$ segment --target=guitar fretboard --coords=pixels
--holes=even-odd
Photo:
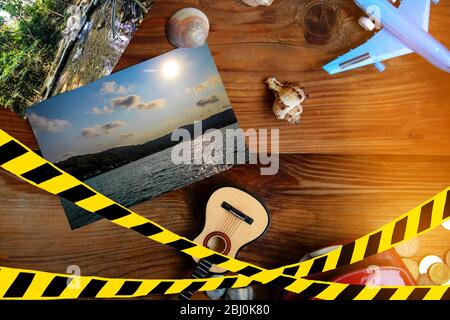
[[[197,266],[192,275],[193,278],[200,279],[206,278],[210,275],[210,271],[209,271],[213,264],[205,260],[201,259],[198,262]],[[194,292],[189,291],[185,291],[185,292],[180,293],[177,298],[179,300],[190,300],[194,293]]]

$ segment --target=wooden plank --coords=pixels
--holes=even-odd
[[[21,119],[18,115],[13,112],[6,109],[7,108],[0,107],[0,128],[25,144],[29,147],[34,150],[38,150],[38,145],[29,123],[26,119]]]
[[[117,65],[116,71],[174,49],[165,38],[165,25],[167,20],[176,10],[188,6],[198,7],[210,17],[211,29],[208,41],[242,128],[280,128],[281,153],[421,154],[448,155],[450,150],[450,137],[448,98],[450,76],[432,66],[415,54],[387,61],[387,70],[381,74],[371,67],[331,76],[321,69],[322,65],[364,42],[371,35],[359,27],[356,20],[363,13],[350,1],[339,0],[329,1],[276,0],[271,7],[249,8],[237,1],[157,0],[155,5],[140,27]],[[276,76],[281,80],[300,82],[310,96],[306,104],[301,126],[294,126],[275,120],[271,110],[273,95],[265,88],[264,81],[269,76]],[[450,41],[447,31],[450,27],[450,0],[432,6],[430,30],[434,36],[449,47]],[[311,8],[319,3],[331,6],[332,13],[325,22],[320,17],[322,11]]]

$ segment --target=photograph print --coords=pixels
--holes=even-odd
[[[224,155],[232,153],[233,157],[245,153],[242,135],[226,135],[226,131],[239,132],[237,121],[209,49],[206,45],[200,48],[175,50],[119,72],[81,88],[48,99],[30,108],[27,115],[43,156],[47,159],[110,198],[127,207],[218,173],[231,167],[223,158],[214,156],[214,152]],[[101,218],[62,199],[71,228],[76,228]],[[213,157],[207,161],[173,162],[174,155],[181,155],[184,160],[188,152],[188,158],[206,146],[213,147]]]

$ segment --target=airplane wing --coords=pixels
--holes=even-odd
[[[400,3],[399,9],[405,16],[409,18],[410,22],[423,28],[427,33],[428,31],[430,14],[431,0],[402,0],[401,5]]]
[[[365,66],[371,64],[377,65],[381,61],[408,54],[413,52],[408,48],[394,36],[386,30],[384,29],[377,33],[370,39],[362,45],[344,55],[329,63],[323,67],[328,73],[333,74]]]

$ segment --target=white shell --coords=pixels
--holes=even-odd
[[[254,291],[252,287],[243,287],[245,288],[233,289],[228,289],[226,292],[225,296],[225,300],[254,300],[255,296]]]
[[[213,300],[217,300],[219,299],[225,294],[226,290],[227,289],[222,288],[220,289],[213,290],[209,291],[206,291],[205,293],[208,297],[209,298]],[[214,274],[210,277],[215,278],[219,278],[223,277],[223,275],[215,274]]]
[[[201,11],[194,8],[185,8],[178,11],[169,19],[167,27],[167,35],[170,42],[177,47],[187,48],[196,47],[200,47],[204,45],[208,36],[210,27],[208,17]]]
[[[273,2],[273,0],[240,0],[244,3],[248,5],[253,7],[260,6],[270,6]]]
[[[285,83],[281,83],[275,78],[269,78],[266,82],[268,86],[274,93],[276,99],[273,106],[273,111],[279,120],[285,120],[292,124],[296,124],[300,123],[301,114],[303,113],[303,109],[302,104],[306,98],[306,94],[304,92],[302,88],[295,84]]]

